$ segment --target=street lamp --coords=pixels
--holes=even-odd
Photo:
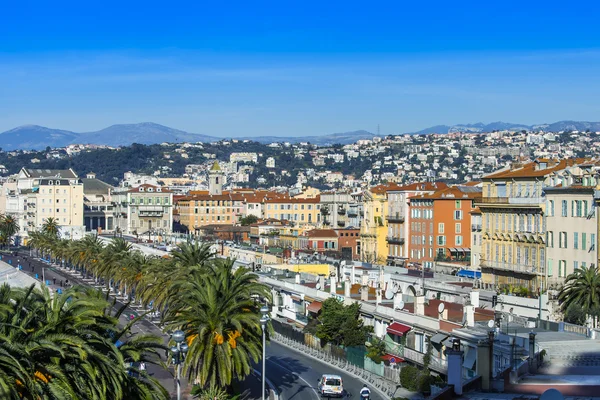
[[[262,316],[260,320],[262,331],[262,400],[265,400],[265,388],[266,358],[266,332],[267,324],[270,319],[268,315],[269,313],[269,308],[267,305],[263,305],[260,310]]]
[[[184,342],[185,338],[185,334],[182,330],[177,330],[172,334],[172,338],[176,345],[170,348],[173,355],[173,363],[176,367],[176,373],[177,395],[177,400],[181,400],[180,370],[180,367],[184,360],[186,354],[188,350],[188,345]]]

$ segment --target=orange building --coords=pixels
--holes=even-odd
[[[454,186],[431,193],[416,195],[410,198],[410,211],[411,217],[410,227],[409,254],[411,262],[418,263],[428,268],[433,267],[433,261],[454,261],[469,260],[471,251],[471,213],[474,209],[474,200],[481,197],[481,188],[470,186]]]

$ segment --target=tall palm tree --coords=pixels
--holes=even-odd
[[[567,277],[564,285],[559,294],[559,301],[564,312],[572,304],[580,306],[587,313],[600,307],[600,272],[597,266],[590,266],[577,269]]]
[[[0,240],[10,248],[11,239],[18,232],[20,228],[17,222],[13,216],[9,215],[5,215],[0,217]]]
[[[211,245],[206,243],[200,244],[196,241],[188,241],[178,245],[175,249],[171,251],[172,260],[180,267],[189,268],[196,266],[201,266],[209,260],[214,257],[215,253],[211,249]]]
[[[42,226],[42,230],[41,228],[42,233],[46,234],[53,237],[58,237],[59,235],[59,224],[57,219],[52,217],[48,217],[45,221]]]
[[[180,296],[171,298],[165,319],[166,326],[175,329],[182,329],[185,333],[189,349],[184,368],[184,373],[204,387],[227,387],[235,377],[242,379],[250,373],[252,361],[258,362],[261,352],[261,334],[259,304],[255,302],[254,297],[270,298],[270,293],[268,287],[258,282],[258,276],[243,268],[239,268],[234,272],[234,260],[228,259],[224,261],[215,260],[207,265],[207,269],[193,271],[186,279],[173,283],[174,289]]]

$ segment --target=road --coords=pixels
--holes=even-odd
[[[351,375],[345,374],[333,367],[329,368],[323,363],[272,341],[267,347],[266,377],[279,391],[281,400],[316,400],[321,398],[318,392],[317,383],[322,374],[334,374],[341,375],[346,393],[345,398],[360,399],[359,393],[364,383]],[[371,388],[371,400],[385,399],[380,394]]]

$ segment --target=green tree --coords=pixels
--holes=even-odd
[[[260,303],[255,302],[254,297],[270,298],[270,291],[268,287],[258,282],[258,276],[243,268],[234,271],[234,260],[214,260],[206,271],[196,270],[184,279],[174,283],[175,290],[180,294],[171,300],[165,320],[166,326],[172,329],[181,329],[185,332],[189,350],[184,366],[184,371],[191,380],[196,380],[202,388],[227,387],[234,378],[242,379],[250,374],[253,361],[258,363],[261,353],[262,330],[260,324]]]
[[[319,323],[316,330],[316,336],[326,343],[331,343],[335,345],[350,346],[355,346],[364,345],[368,336],[372,331],[372,327],[364,326],[360,314],[360,304],[355,302],[349,305],[344,305],[342,301],[334,298],[329,298],[323,302],[320,316],[318,317]]]
[[[570,306],[577,305],[581,307],[586,314],[600,307],[600,278],[599,271],[597,266],[591,266],[577,269],[567,277],[564,285],[559,294],[559,299],[563,312],[567,311]]]
[[[59,227],[58,220],[52,217],[46,219],[42,226],[42,233],[51,237],[58,237],[59,235]]]
[[[0,217],[0,242],[10,248],[11,239],[18,232],[20,228],[17,222],[14,217],[9,215],[5,215]]]
[[[258,217],[252,214],[240,218],[240,222],[239,220],[241,226],[248,226],[257,222],[258,221]]]

